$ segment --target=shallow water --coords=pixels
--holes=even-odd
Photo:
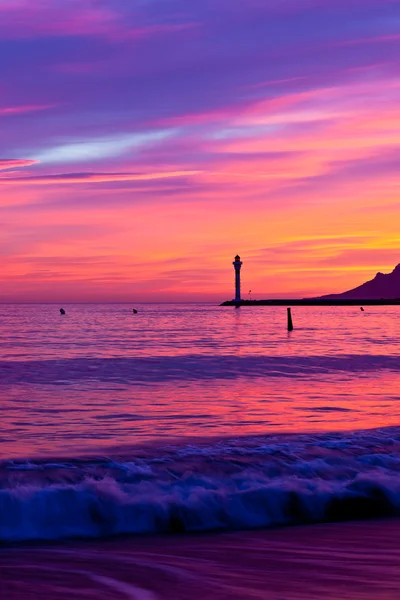
[[[248,600],[381,600],[398,600],[400,585],[400,555],[398,542],[400,523],[394,520],[385,521],[301,527],[273,531],[156,538],[122,539],[85,543],[66,543],[49,547],[7,548],[0,551],[0,597],[9,600],[91,600],[99,598],[103,600]]]

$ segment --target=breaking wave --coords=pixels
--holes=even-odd
[[[386,428],[378,430],[338,434],[254,437],[167,447],[108,458],[43,461],[7,461],[0,464],[0,538],[1,542],[71,538],[91,538],[122,534],[168,533],[255,528],[400,515],[400,428]]]

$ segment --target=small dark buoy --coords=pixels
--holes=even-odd
[[[287,308],[287,323],[288,331],[293,331],[294,328],[293,325],[291,313],[291,308]]]
[[[134,313],[132,314],[136,314],[139,312],[135,309],[134,308],[132,312]]]
[[[63,315],[67,314],[66,313],[64,309],[62,307],[60,310],[60,314]]]
[[[360,307],[360,309],[363,313],[364,312],[364,308],[362,307]]]

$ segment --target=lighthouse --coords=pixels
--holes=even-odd
[[[233,264],[235,272],[235,297],[234,301],[237,302],[241,302],[241,291],[240,270],[241,270],[242,262],[239,255],[236,255]]]

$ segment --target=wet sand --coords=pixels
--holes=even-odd
[[[294,527],[276,530],[188,536],[129,538],[90,542],[72,542],[48,545],[0,548],[0,600],[96,600],[130,600],[243,599],[292,600],[328,599],[353,600],[392,600],[400,598],[400,520],[381,521]]]

